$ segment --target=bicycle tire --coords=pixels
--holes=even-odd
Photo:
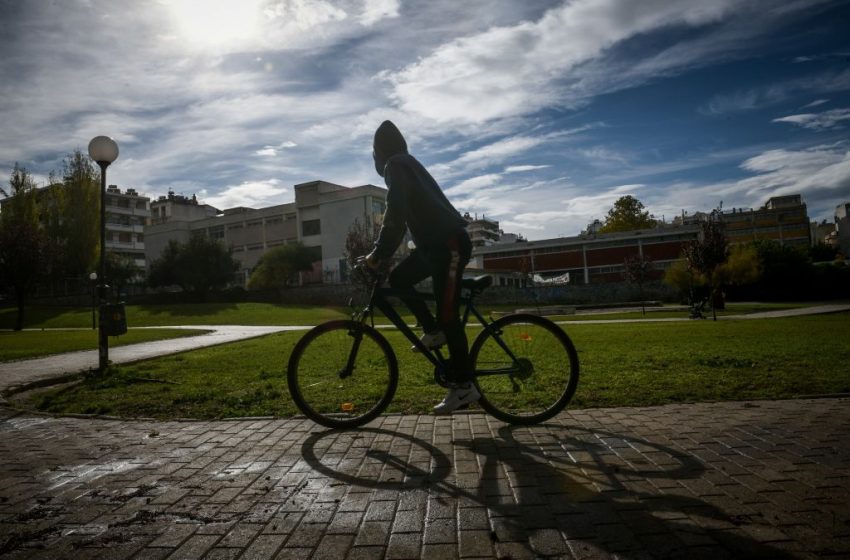
[[[482,396],[478,404],[487,412],[498,419],[511,424],[530,425],[548,420],[563,410],[572,398],[577,388],[579,376],[579,360],[574,345],[564,330],[551,321],[539,316],[527,314],[512,314],[498,319],[476,337],[470,350],[470,361],[474,366],[476,374],[475,382]],[[486,370],[515,367],[518,362],[522,364],[523,373],[515,376],[506,374],[488,375],[478,375]],[[515,363],[494,337],[494,331],[511,350],[518,359]]]
[[[380,415],[390,403],[396,391],[398,380],[398,367],[396,357],[387,340],[371,326],[348,320],[326,322],[310,330],[298,341],[289,358],[287,376],[289,390],[294,403],[308,418],[321,425],[331,428],[351,428],[365,424]],[[356,335],[362,336],[351,374],[343,378],[340,374],[346,367]]]

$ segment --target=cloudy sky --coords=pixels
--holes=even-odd
[[[119,141],[121,155],[109,171],[109,181],[155,197],[172,189],[221,208],[240,205],[254,208],[293,200],[292,185],[318,178],[345,185],[383,184],[371,161],[371,136],[381,120],[392,119],[407,137],[412,153],[426,165],[459,209],[498,219],[503,229],[534,239],[576,234],[595,218],[603,218],[613,201],[626,193],[638,197],[658,218],[717,207],[758,207],[773,195],[802,193],[812,219],[831,218],[836,205],[850,198],[850,6],[845,0],[571,0],[565,1],[393,0],[0,0],[0,124],[0,167],[7,173],[17,161],[41,180],[60,168],[62,156],[104,133]]]

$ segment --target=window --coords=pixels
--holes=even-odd
[[[302,222],[302,236],[310,236],[317,235],[321,234],[320,220],[316,219],[317,220],[308,220]]]
[[[244,228],[242,224],[233,224],[228,226],[228,231],[236,230]]]
[[[141,243],[144,242],[144,235],[142,234],[137,234],[137,241]]]
[[[383,201],[377,200],[372,200],[372,214],[383,214],[385,210],[385,205]]]
[[[146,203],[144,200],[140,200],[136,202],[136,208],[139,209],[145,209],[146,207]]]
[[[132,242],[131,235],[130,233],[126,232],[120,232],[118,235],[118,241],[122,243],[128,243]]]
[[[224,239],[225,235],[223,226],[215,226],[208,229],[208,234],[211,239]]]

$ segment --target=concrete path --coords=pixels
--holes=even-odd
[[[118,364],[130,362],[247,339],[277,332],[310,329],[304,326],[244,326],[222,325],[192,325],[161,327],[172,329],[199,329],[213,331],[202,335],[121,346],[109,349],[109,358],[111,362]],[[98,350],[91,350],[60,354],[41,358],[0,363],[0,390],[7,390],[14,387],[91,369],[98,369]]]
[[[567,411],[546,425],[514,429],[477,412],[450,417],[384,416],[367,428],[349,432],[326,431],[304,419],[191,422],[121,421],[43,417],[0,409],[0,557],[12,560],[55,558],[163,559],[380,558],[404,559],[503,558],[850,558],[850,399],[820,399]]]
[[[840,303],[838,304],[828,304],[805,307],[737,315],[726,315],[718,316],[718,320],[745,320],[790,317],[807,315],[826,314],[850,311],[850,303]],[[578,325],[583,324],[624,323],[665,322],[678,322],[695,320],[688,317],[653,318],[647,315],[647,318],[607,320],[603,319],[583,320],[565,320],[557,321],[558,324]],[[711,320],[711,313],[706,311],[705,318]]]

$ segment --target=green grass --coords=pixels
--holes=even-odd
[[[549,316],[552,320],[578,321],[601,320],[631,320],[673,318],[687,318],[690,312],[676,309],[649,310],[644,314],[640,308],[634,308],[634,310],[613,312],[587,311],[573,315]],[[805,307],[812,304],[792,303],[776,303],[766,304],[754,303],[740,304],[735,303],[726,305],[726,309],[717,312],[718,316],[740,315]],[[704,314],[707,318],[711,318],[711,311],[707,310]]]
[[[230,304],[215,304],[126,305],[126,311],[129,327],[156,326],[229,324],[246,325],[290,325],[317,324],[324,321],[348,316],[349,312],[346,308],[267,304],[263,303],[240,303]],[[26,309],[25,320],[25,328],[85,328],[91,326],[91,308],[69,307],[32,307]],[[13,328],[17,310],[10,308],[0,309],[0,329],[9,329]]]
[[[263,303],[213,304],[130,305],[126,307],[129,326],[220,325],[226,324],[247,325],[315,325],[328,320],[349,317],[351,310],[345,307],[326,307],[291,305],[280,305]],[[27,308],[25,318],[25,328],[87,328],[91,326],[91,309],[78,307],[38,307]],[[728,304],[729,309],[721,314],[743,313],[800,307],[802,304]],[[643,317],[639,308],[634,311],[615,314],[595,314],[563,316],[558,319],[577,320],[602,319],[634,319]],[[13,329],[17,310],[3,307],[0,311],[0,329]],[[479,310],[486,315],[494,311],[509,312],[517,308],[528,308],[532,306],[514,305],[480,305]],[[646,318],[675,317],[685,317],[687,312],[677,311],[647,313]],[[413,322],[411,315],[403,315],[408,322]]]
[[[50,331],[0,331],[0,362],[32,358],[55,354],[98,348],[98,335],[96,330],[54,330]],[[211,331],[196,329],[130,329],[124,336],[108,338],[110,347],[197,335]]]
[[[747,321],[614,324],[576,324],[566,329],[578,349],[582,370],[579,387],[571,407],[630,406],[697,401],[780,398],[823,393],[850,392],[850,348],[841,341],[850,340],[850,313]],[[167,418],[183,417],[204,418],[265,415],[286,416],[297,413],[287,391],[285,371],[291,349],[302,333],[284,333],[114,368],[107,376],[90,377],[78,385],[31,396],[28,404],[46,411],[64,413],[90,413]],[[410,350],[398,332],[384,331],[398,354],[400,369],[400,385],[390,411],[410,413],[427,412],[445,393],[434,383],[430,365]],[[138,381],[152,378],[176,382],[167,384]],[[470,339],[478,332],[470,329]]]

